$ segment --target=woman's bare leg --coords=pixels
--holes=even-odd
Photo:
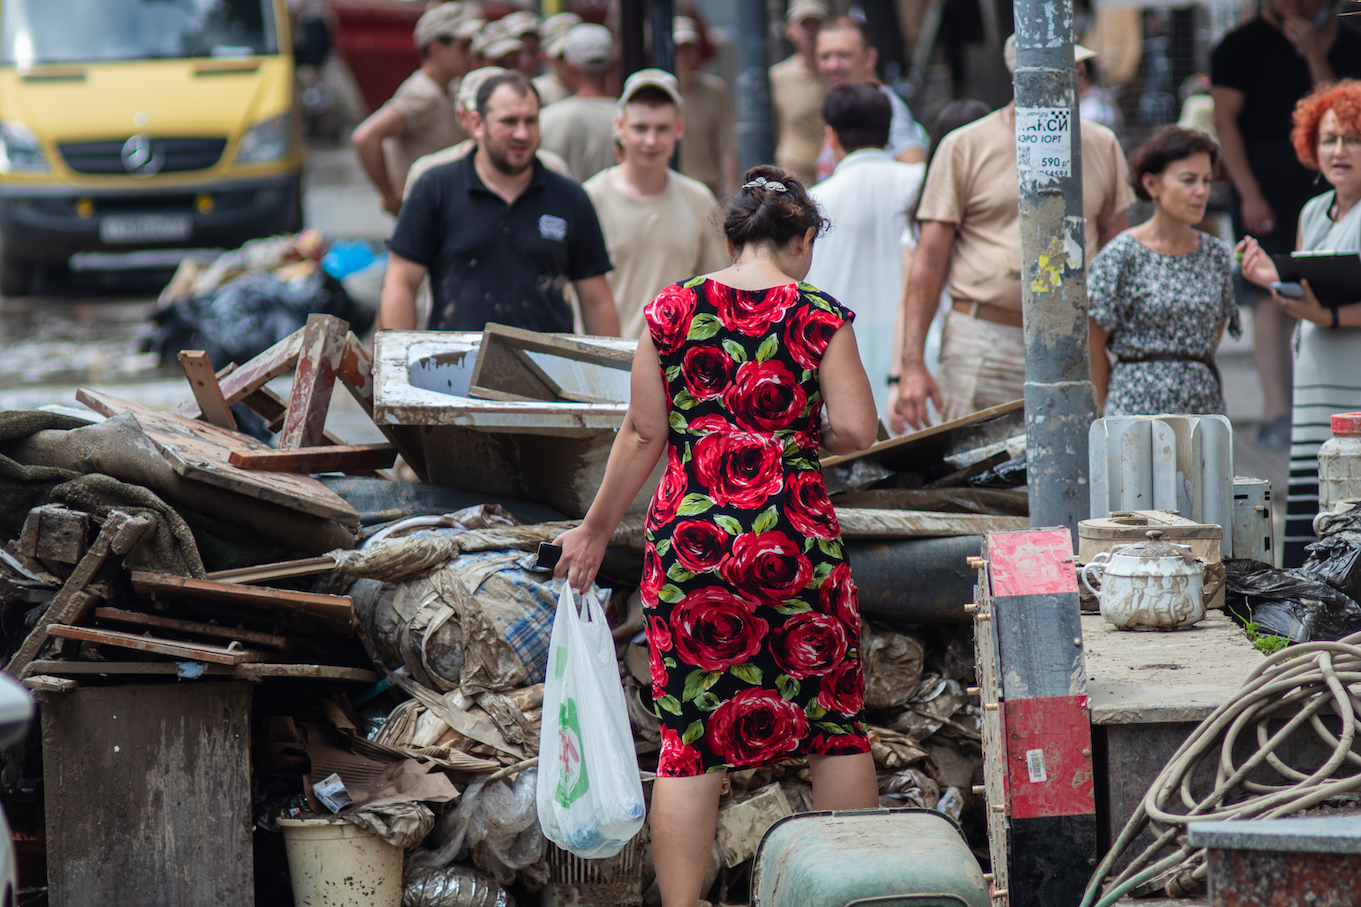
[[[654,781],[651,804],[651,844],[663,907],[695,907],[702,893],[700,889],[709,864],[716,832],[719,799],[725,772],[719,771],[697,776],[682,778],[658,778]]]
[[[868,752],[859,754],[832,756],[812,755],[808,756],[812,779],[814,806],[817,810],[869,809],[878,807],[878,792],[875,768],[872,756]]]

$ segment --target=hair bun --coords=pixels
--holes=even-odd
[[[747,171],[736,195],[728,200],[723,219],[724,233],[737,249],[751,243],[767,243],[780,246],[814,228],[819,236],[823,232],[826,222],[815,203],[808,195],[803,185],[795,176],[774,165],[760,165]]]

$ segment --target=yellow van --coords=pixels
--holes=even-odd
[[[0,0],[0,295],[27,293],[36,267],[66,264],[73,253],[158,248],[234,248],[250,238],[300,229],[302,153],[285,0]]]

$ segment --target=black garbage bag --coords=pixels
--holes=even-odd
[[[1300,575],[1325,582],[1354,599],[1361,600],[1361,510],[1355,510],[1330,516],[1323,526],[1321,539],[1307,546],[1308,558],[1298,571]]]
[[[1026,486],[1028,481],[1027,462],[1026,453],[1023,453],[969,479],[967,484],[973,487],[986,488],[1013,488]]]
[[[1313,640],[1335,640],[1361,629],[1361,605],[1344,592],[1314,577],[1303,575],[1303,569],[1280,570],[1253,559],[1227,559],[1226,564],[1226,610],[1241,621],[1257,622],[1259,633],[1288,637],[1292,643]]]
[[[140,341],[141,351],[156,353],[163,365],[174,365],[181,349],[205,350],[214,366],[220,368],[229,362],[244,363],[304,326],[309,314],[332,314],[349,322],[352,330],[360,335],[369,329],[373,317],[352,301],[339,281],[320,269],[314,275],[285,281],[265,272],[244,274],[210,293],[184,298],[153,314],[153,327]]]

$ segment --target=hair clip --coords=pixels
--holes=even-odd
[[[786,192],[787,188],[784,183],[777,181],[769,180],[759,176],[743,185],[742,189],[757,188],[768,188],[777,192]]]

